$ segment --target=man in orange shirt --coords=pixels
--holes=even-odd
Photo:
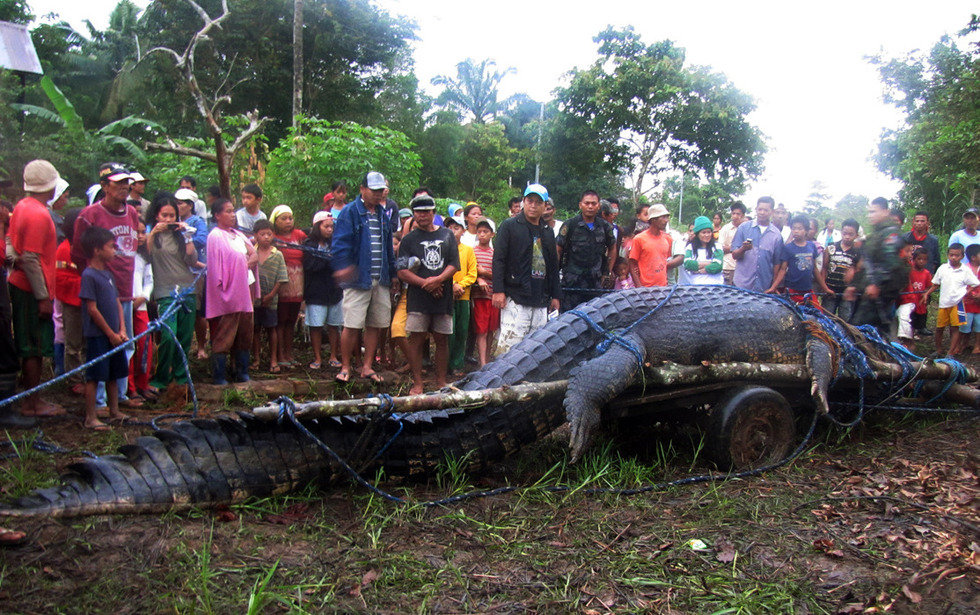
[[[649,207],[649,228],[635,236],[630,249],[629,262],[631,276],[636,287],[667,286],[667,271],[680,265],[683,260],[683,255],[673,256],[673,239],[666,230],[670,215],[665,206],[660,203]]]
[[[53,198],[59,174],[50,162],[43,160],[33,160],[26,165],[23,173],[25,197],[16,205],[10,220],[8,240],[16,255],[14,268],[9,278],[15,340],[18,354],[22,360],[23,384],[27,390],[40,384],[42,356],[53,357],[53,323],[52,319],[57,237],[55,226],[45,203]],[[38,392],[26,398],[20,412],[26,416],[51,416],[64,414],[64,409],[55,404],[42,400]]]

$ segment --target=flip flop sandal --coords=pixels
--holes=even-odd
[[[334,380],[339,383],[346,384],[350,382],[350,375],[348,371],[339,371],[335,376]]]
[[[328,364],[330,368],[332,368],[337,369],[342,367],[342,363],[339,361],[335,360],[331,360]]]
[[[369,373],[361,373],[361,378],[368,380],[376,384],[383,384],[384,380],[382,376],[376,372],[373,371]]]
[[[321,368],[321,362],[311,362],[308,367],[313,370],[317,370]]]
[[[274,374],[278,374],[282,372],[282,371],[281,367],[277,364],[278,365],[271,366],[268,371],[270,373]]]

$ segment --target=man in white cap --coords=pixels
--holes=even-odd
[[[131,179],[130,190],[127,203],[136,208],[141,218],[145,216],[150,205],[150,201],[144,197],[147,181],[141,173],[135,171],[131,173]]]
[[[122,166],[112,165],[100,172],[100,182],[103,195],[102,199],[83,209],[76,220],[73,237],[80,238],[89,227],[97,226],[109,230],[116,238],[116,257],[108,263],[124,312],[124,320],[128,337],[133,337],[132,313],[135,258],[138,245],[138,235],[139,215],[135,208],[127,203],[131,174]],[[139,400],[127,398],[128,378],[122,378],[118,380],[119,401],[121,406],[134,407],[142,405]],[[88,264],[80,240],[72,245],[71,256],[81,273]],[[128,361],[134,351],[131,344],[126,352]]]
[[[492,305],[500,310],[500,332],[495,355],[502,355],[531,332],[545,324],[549,311],[558,311],[561,294],[558,272],[558,260],[555,237],[551,227],[542,220],[545,203],[549,197],[547,189],[541,184],[531,184],[525,189],[522,212],[503,221],[498,228],[493,259]]]
[[[670,216],[665,206],[660,203],[649,206],[648,215],[649,227],[644,231],[635,235],[631,246],[628,260],[631,276],[636,287],[666,286],[668,282],[668,272],[680,265],[683,260],[683,255],[674,255],[674,240],[667,228]]]
[[[59,176],[55,167],[45,160],[34,160],[26,165],[23,173],[25,197],[17,204],[10,219],[8,240],[17,260],[9,277],[14,335],[18,354],[22,360],[23,384],[28,390],[40,384],[42,357],[53,357],[53,300],[55,272],[55,253],[57,249],[57,233],[46,203],[53,199]],[[24,400],[21,412],[27,416],[51,416],[64,414],[64,408],[42,399],[38,392]]]
[[[382,380],[372,367],[381,330],[391,324],[391,291],[400,287],[395,269],[392,239],[392,228],[385,212],[387,182],[380,172],[370,171],[362,180],[358,197],[342,209],[336,220],[332,246],[335,271],[334,276],[344,289],[343,307],[344,325],[341,337],[341,369],[334,379],[345,384],[351,377],[351,363],[359,333],[363,329],[363,360],[360,375],[377,383]]]

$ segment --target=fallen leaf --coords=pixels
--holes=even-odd
[[[727,541],[718,541],[716,544],[716,559],[720,562],[725,563],[729,563],[735,560],[737,553],[733,544]]]
[[[217,518],[218,522],[226,523],[234,521],[237,519],[237,515],[233,512],[229,510],[218,511]]]
[[[902,593],[913,603],[915,604],[919,603],[922,599],[921,595],[911,590],[907,585],[903,585],[901,589]]]

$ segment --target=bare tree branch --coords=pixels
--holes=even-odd
[[[207,152],[193,148],[178,145],[173,141],[168,138],[168,143],[163,144],[159,143],[149,142],[145,144],[145,149],[172,153],[182,155],[196,157],[211,162],[217,162],[217,156],[212,152]]]
[[[245,114],[249,121],[249,126],[244,129],[236,138],[228,150],[229,155],[232,159],[236,153],[261,129],[268,120],[268,118],[259,118],[257,109]]]

